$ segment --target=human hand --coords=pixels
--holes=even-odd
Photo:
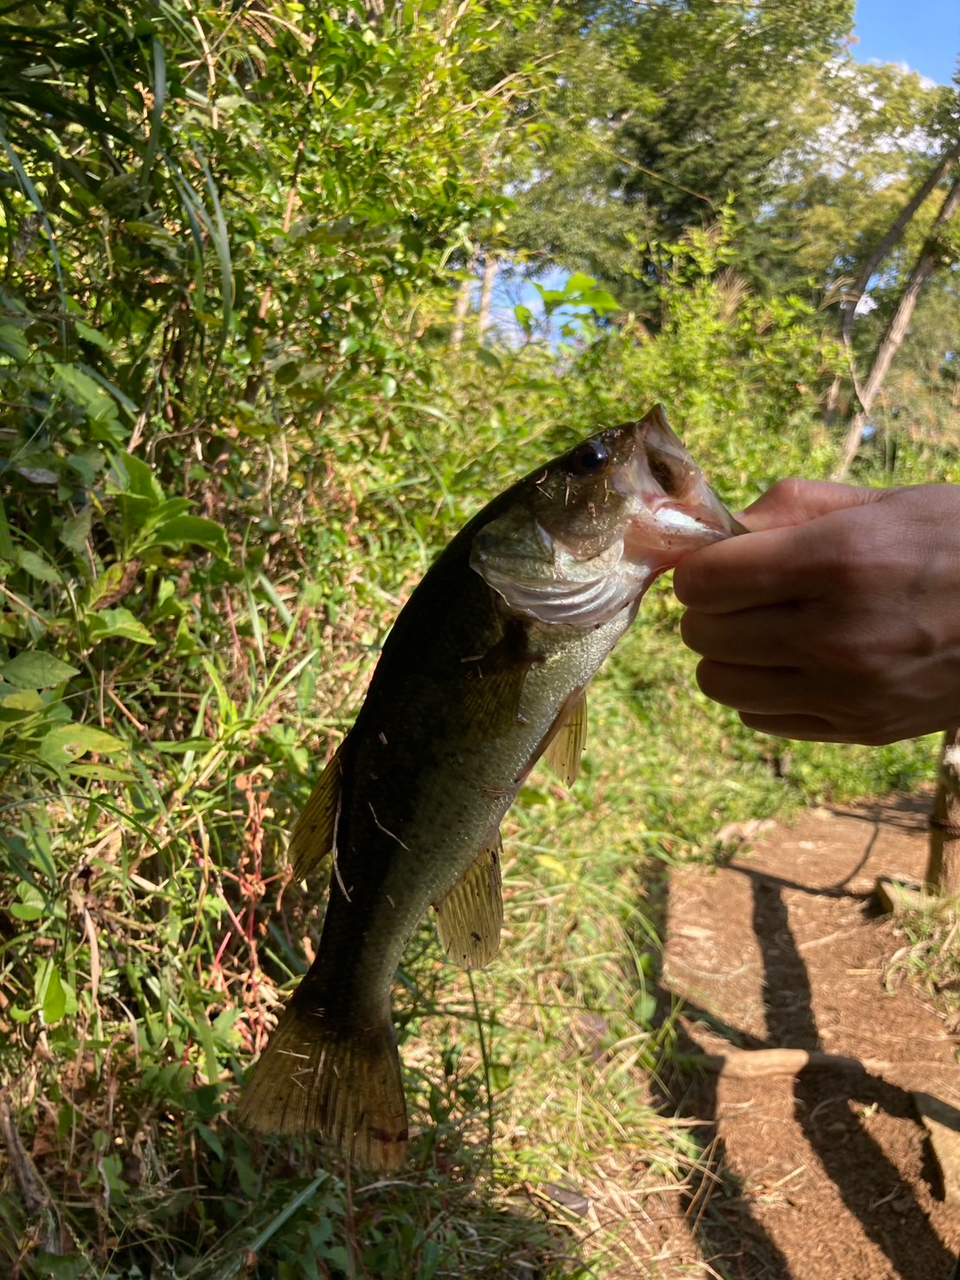
[[[750,532],[686,554],[674,571],[675,594],[688,608],[681,625],[683,640],[702,657],[697,670],[698,685],[709,698],[737,709],[746,726],[779,737],[878,745],[960,724],[960,486],[938,485],[879,490],[787,479],[771,489],[741,517]]]

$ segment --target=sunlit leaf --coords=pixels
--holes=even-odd
[[[88,725],[70,724],[55,728],[47,733],[41,742],[40,755],[45,762],[55,768],[68,766],[81,757],[91,752],[109,756],[122,755],[129,751],[128,744],[103,730]]]
[[[22,653],[0,665],[0,677],[12,684],[24,689],[35,689],[52,688],[79,674],[78,669],[47,653],[39,651],[30,651]]]
[[[123,638],[142,644],[155,644],[155,638],[129,609],[122,607],[104,609],[88,617],[86,624],[87,635],[91,642],[95,644],[110,638]]]

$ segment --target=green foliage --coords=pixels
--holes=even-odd
[[[960,949],[957,944],[958,924],[958,902],[956,896],[922,898],[918,902],[913,896],[895,912],[895,928],[904,942],[891,959],[886,974],[888,986],[893,987],[905,979],[915,982],[946,1018],[951,1026],[955,1026],[960,1008]]]

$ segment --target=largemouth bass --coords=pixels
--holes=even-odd
[[[501,923],[500,824],[530,771],[545,751],[568,783],[576,776],[585,735],[585,687],[632,622],[646,588],[687,550],[742,531],[714,494],[657,406],[641,421],[602,431],[498,495],[458,533],[419,583],[390,631],[357,719],[318,782],[292,832],[290,854],[296,879],[308,876],[328,853],[334,855],[329,899],[316,958],[283,1013],[242,1100],[239,1119],[258,1130],[287,1133],[317,1132],[351,1158],[374,1169],[397,1169],[404,1160],[408,1143],[406,1106],[390,1002],[391,984],[404,947],[431,905],[436,908],[439,937],[450,960],[469,968],[487,963],[498,951]]]

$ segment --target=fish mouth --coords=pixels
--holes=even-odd
[[[657,406],[637,427],[637,446],[630,460],[621,470],[614,483],[629,503],[630,515],[624,539],[625,556],[636,563],[644,563],[657,572],[670,567],[687,551],[747,532],[708,485],[699,468],[669,425],[661,406]]]
[[[695,546],[705,541],[717,541],[749,531],[734,517],[715,493],[701,478],[695,492],[680,500],[664,495],[645,494],[642,499],[647,510],[661,529],[673,533],[676,537],[696,539]]]
[[[701,482],[699,493],[677,501],[663,495],[644,495],[637,500],[637,508],[625,532],[623,546],[625,558],[636,564],[644,564],[657,575],[670,568],[687,552],[748,531],[730,513],[705,482]]]

